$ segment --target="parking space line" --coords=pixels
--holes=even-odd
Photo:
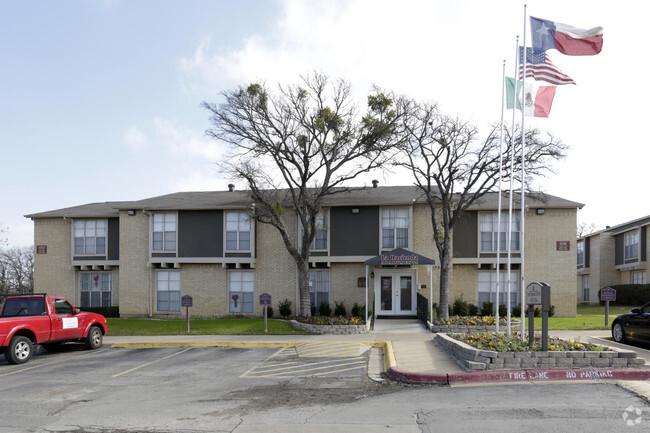
[[[125,371],[111,376],[111,378],[115,378],[132,372],[134,371],[145,367],[159,362],[176,356],[188,351],[192,349],[192,347],[189,347],[179,352],[177,352],[159,359],[141,365]]]
[[[287,371],[289,369],[280,369],[286,371],[279,372],[275,374],[248,375],[248,377],[264,378],[265,377],[290,377],[301,376],[297,374],[291,374],[286,376],[287,373],[301,373],[319,370],[330,369],[335,369],[331,371],[319,373],[314,373],[309,375],[322,375],[338,373],[340,371],[347,371],[362,368],[366,363],[366,359],[354,360],[356,361],[342,363],[340,362],[326,362],[311,364],[309,365],[336,364],[334,365],[330,365],[315,367],[298,368]],[[356,367],[344,369],[337,369],[339,367],[349,366],[350,365],[355,365]]]
[[[31,366],[5,373],[0,374],[0,377],[8,376],[35,369],[68,361],[71,359],[69,358],[61,359],[41,364]],[[84,357],[97,354],[107,350],[110,348],[104,348],[102,349],[96,350],[77,356],[72,359]]]
[[[299,356],[304,357],[344,357],[359,356],[361,351],[361,343],[346,343],[326,342],[324,343],[307,343],[296,348]]]

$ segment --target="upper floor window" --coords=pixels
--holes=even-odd
[[[323,208],[316,217],[316,230],[314,240],[312,244],[312,250],[328,250],[328,241],[329,211]]]
[[[585,254],[584,249],[584,241],[578,241],[577,244],[577,263],[578,267],[583,267],[585,263],[584,260],[585,259],[584,254]]]
[[[226,251],[251,251],[251,222],[248,214],[244,212],[226,212]]]
[[[103,255],[106,251],[106,220],[76,220],[74,223],[74,255]]]
[[[639,232],[640,231],[636,230],[631,232],[625,233],[624,238],[624,260],[639,258]]]
[[[498,212],[491,213],[482,213],[480,216],[480,251],[496,251],[497,247],[497,239],[499,228]],[[511,251],[520,251],[520,215],[512,214],[511,247]],[[509,222],[509,216],[506,212],[501,214],[500,235],[500,251],[507,251],[507,237]]]
[[[382,249],[407,248],[409,247],[409,208],[388,208],[386,209],[382,209],[381,217],[382,223]]]
[[[177,215],[174,213],[161,213],[153,215],[153,251],[175,251],[176,247]]]

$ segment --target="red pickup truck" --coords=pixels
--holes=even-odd
[[[105,317],[99,314],[87,312],[81,312],[78,308],[74,308],[65,298],[43,294],[7,296],[0,312],[0,350],[4,350],[4,357],[10,364],[18,364],[27,362],[33,354],[33,345],[38,344],[48,350],[54,350],[58,344],[69,341],[83,341],[89,349],[96,349],[102,346],[103,337],[107,332],[107,325]]]

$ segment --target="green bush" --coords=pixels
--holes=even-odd
[[[90,312],[100,314],[108,318],[119,318],[119,307],[115,306],[109,307],[79,307],[83,311]]]
[[[464,300],[462,295],[460,296],[455,298],[453,302],[452,311],[453,309],[453,315],[458,316],[468,316],[469,314],[469,310],[468,303]]]
[[[330,316],[332,313],[332,309],[329,303],[328,303],[322,302],[324,303],[321,303],[318,309],[319,315],[322,316]]]
[[[354,317],[364,317],[365,315],[365,309],[362,305],[361,307],[356,301],[352,306],[351,311],[351,315]]]
[[[468,303],[468,310],[469,316],[477,316],[478,314],[479,309],[478,306],[475,305],[470,303],[469,305]]]
[[[505,304],[500,304],[499,307],[499,316],[504,317],[506,317],[508,312],[507,307]]]
[[[317,315],[317,307],[315,305],[311,304],[310,306],[310,310],[311,314],[312,317]]]
[[[268,307],[267,305],[267,317],[269,318],[273,317],[274,311],[273,312],[273,307],[269,305]]]
[[[346,316],[347,314],[346,307],[345,309],[344,301],[335,301],[334,315],[337,316]]]
[[[291,316],[291,309],[292,301],[288,299],[284,299],[286,300],[282,301],[278,304],[279,308],[279,312],[282,317],[287,317]]]
[[[553,317],[555,313],[555,307],[554,305],[550,305],[549,310],[549,314],[548,312],[549,317]]]
[[[520,317],[521,315],[521,304],[516,305],[518,306],[512,308],[512,316],[515,317]]]
[[[494,304],[491,302],[485,301],[487,302],[483,302],[481,310],[481,316],[490,316],[494,314]]]

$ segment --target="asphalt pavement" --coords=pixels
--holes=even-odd
[[[612,381],[650,399],[650,351],[642,348],[620,345],[607,339],[610,335],[609,331],[594,330],[582,331],[551,331],[550,336],[635,350],[639,357],[646,359],[646,368],[607,368],[607,379],[595,379],[588,375],[581,379],[567,379],[567,369],[556,368],[544,370],[534,369],[479,371],[467,372],[449,355],[434,342],[436,334],[429,331],[420,321],[407,319],[391,320],[376,320],[373,330],[367,334],[339,335],[183,335],[157,336],[106,336],[103,343],[116,347],[215,346],[260,347],[292,347],[315,342],[354,342],[372,347],[368,371],[369,376],[374,380],[383,380],[387,377],[393,380],[413,383],[461,386],[511,382],[547,382],[573,380]]]

